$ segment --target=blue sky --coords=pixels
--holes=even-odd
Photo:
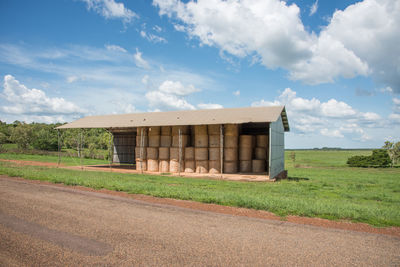
[[[4,0],[0,2],[0,76],[2,80],[0,91],[0,120],[10,122],[17,120],[31,122],[67,122],[87,115],[114,114],[153,111],[270,105],[286,105],[291,131],[286,136],[286,148],[336,147],[357,148],[381,147],[385,140],[400,140],[400,1],[391,0],[338,1],[214,0],[203,1],[157,0],[58,0],[38,1]]]

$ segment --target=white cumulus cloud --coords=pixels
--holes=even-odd
[[[209,103],[201,103],[197,105],[198,108],[203,109],[219,109],[223,108],[223,106],[219,104]]]
[[[132,21],[133,18],[138,17],[136,13],[129,9],[125,7],[123,3],[119,3],[114,0],[81,0],[87,4],[88,11],[89,10],[93,10],[107,19],[119,19],[123,20],[124,23],[128,23]]]
[[[309,15],[311,16],[315,14],[317,12],[318,8],[318,0],[316,0],[312,5],[310,9],[310,11]]]
[[[116,45],[105,45],[106,49],[110,51],[113,51],[125,53],[127,52],[127,50],[120,46]]]
[[[35,88],[31,89],[22,84],[11,75],[6,75],[4,78],[4,89],[1,96],[9,103],[1,107],[1,111],[7,114],[20,114],[41,116],[45,115],[50,116],[66,114],[82,114],[88,112],[73,103],[68,101],[63,98],[53,97],[48,97],[44,91]]]
[[[150,33],[145,32],[147,31],[142,30],[140,33],[141,36],[147,40],[153,43],[167,43],[167,40],[163,37]]]
[[[145,60],[142,57],[142,53],[138,50],[140,49],[136,48],[136,53],[134,55],[134,59],[136,66],[141,67],[139,68],[149,69],[150,67],[149,63]]]
[[[277,0],[233,0],[229,1],[215,0],[202,0],[185,2],[178,0],[153,0],[153,4],[159,8],[159,14],[167,16],[174,19],[173,23],[176,30],[186,32],[189,36],[198,40],[201,45],[214,46],[222,51],[220,55],[227,53],[240,58],[259,58],[259,62],[269,69],[284,68],[289,71],[289,77],[294,80],[300,80],[309,84],[316,84],[333,82],[340,77],[349,78],[372,75],[376,80],[391,87],[396,92],[400,93],[400,70],[399,66],[400,50],[398,43],[400,39],[400,1],[394,0],[366,0],[350,5],[345,10],[336,10],[325,27],[317,34],[306,30],[301,20],[299,7],[295,4]],[[311,13],[317,10],[318,0],[311,9]]]
[[[196,88],[192,85],[184,86],[181,82],[177,81],[175,81],[165,80],[159,87],[159,91],[169,94],[172,94],[180,96],[184,96],[200,91],[200,90]]]
[[[184,86],[180,81],[175,81],[165,80],[158,88],[158,90],[148,92],[145,96],[149,103],[149,106],[158,110],[193,110],[197,108],[188,102],[184,97],[197,92],[201,91],[192,85]]]
[[[291,126],[294,132],[299,133],[316,133],[329,137],[343,138],[347,134],[351,134],[353,139],[364,141],[369,140],[369,137],[363,128],[368,128],[381,126],[382,120],[381,116],[373,112],[362,112],[358,111],[345,102],[333,99],[323,102],[315,98],[308,99],[297,96],[296,92],[289,88],[286,88],[275,101],[268,101],[262,100],[253,102],[251,106],[270,106],[285,105]]]

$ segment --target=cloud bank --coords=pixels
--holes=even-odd
[[[187,33],[189,37],[197,39],[201,45],[213,46],[219,48],[222,54],[227,53],[239,58],[252,57],[259,58],[260,63],[269,69],[283,68],[288,70],[290,79],[303,81],[308,84],[317,84],[334,82],[338,78],[349,78],[372,75],[376,81],[391,86],[396,93],[400,93],[400,47],[397,42],[400,38],[400,2],[393,0],[365,0],[349,6],[345,9],[335,11],[328,23],[318,34],[306,30],[301,20],[299,7],[295,4],[289,4],[283,1],[275,0],[234,0],[230,1],[208,0],[190,1],[186,3],[179,0],[153,0],[153,4],[159,8],[159,14],[167,16],[172,19],[176,29]]]

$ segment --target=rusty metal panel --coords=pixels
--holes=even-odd
[[[278,175],[278,174],[284,170],[284,130],[281,116],[276,122],[270,123],[269,146],[269,176],[271,179]]]

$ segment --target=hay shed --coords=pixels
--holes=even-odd
[[[289,125],[286,111],[284,106],[275,106],[271,107],[253,107],[161,112],[154,112],[114,115],[92,116],[85,117],[58,127],[57,129],[80,128],[104,128],[113,134],[113,163],[135,164],[137,170],[146,171],[149,165],[153,166],[147,171],[156,172],[158,164],[162,164],[163,172],[169,167],[169,172],[196,172],[204,174],[211,173],[229,173],[248,174],[255,173],[269,176],[270,180],[284,173],[284,133],[289,131]],[[185,161],[187,161],[187,165],[185,169]]]

